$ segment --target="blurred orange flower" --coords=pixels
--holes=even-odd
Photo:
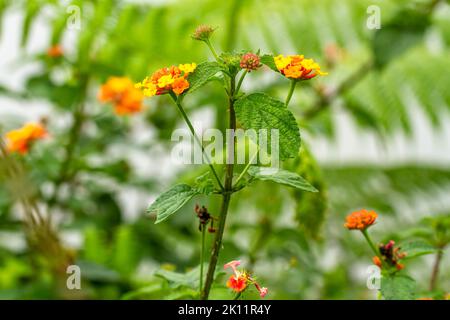
[[[312,59],[305,59],[303,55],[293,55],[285,56],[280,54],[280,55],[273,57],[277,68],[282,74],[288,78],[299,80],[306,80],[314,78],[318,75],[323,76],[329,74],[321,71],[321,67]]]
[[[373,211],[369,211],[365,209],[363,209],[359,211],[356,211],[347,216],[346,220],[345,227],[351,230],[357,229],[362,231],[366,229],[375,223],[377,216],[377,214]]]
[[[57,58],[63,56],[64,52],[62,48],[63,47],[57,44],[55,45],[54,45],[47,50],[47,55],[52,58]]]
[[[5,134],[6,141],[6,145],[8,152],[14,153],[15,152],[22,154],[26,154],[34,141],[41,139],[47,136],[47,132],[45,127],[39,123],[29,123],[20,128],[9,132]]]
[[[374,256],[372,259],[373,263],[380,268],[382,268],[382,263],[379,257],[378,256]]]
[[[194,72],[197,66],[194,62],[190,64],[180,64],[178,67],[174,66],[162,68],[154,72],[151,76],[147,77],[142,81],[136,84],[135,87],[142,90],[143,94],[148,97],[174,92],[176,95],[180,95],[188,89],[190,85],[186,78],[190,73]]]
[[[109,102],[114,104],[116,114],[121,115],[125,115],[140,112],[142,109],[142,104],[144,96],[141,91],[135,88],[133,82],[129,78],[125,77],[110,77],[105,84],[101,86],[98,98],[100,101],[105,103]]]

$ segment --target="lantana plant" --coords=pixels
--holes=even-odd
[[[205,43],[215,60],[200,63],[192,62],[163,67],[139,82],[132,88],[128,79],[113,77],[101,88],[99,99],[104,102],[111,102],[119,116],[141,111],[141,95],[150,98],[165,95],[169,96],[178,110],[202,152],[202,159],[209,167],[210,173],[206,173],[199,177],[195,185],[179,184],[160,195],[148,208],[148,213],[156,216],[156,223],[161,223],[175,213],[196,195],[222,196],[222,203],[218,215],[213,217],[204,206],[197,206],[195,210],[200,221],[199,228],[202,233],[199,291],[200,299],[208,299],[215,276],[216,267],[221,249],[229,207],[233,194],[248,186],[255,180],[267,180],[308,192],[318,192],[315,188],[298,174],[283,169],[264,166],[256,153],[250,157],[241,172],[237,172],[235,166],[237,143],[235,132],[237,128],[267,132],[267,142],[276,134],[278,147],[272,147],[268,153],[276,160],[263,163],[273,166],[283,160],[298,156],[301,141],[299,128],[293,115],[288,106],[297,83],[325,75],[318,64],[311,59],[307,59],[302,55],[262,55],[258,52],[230,52],[218,53],[210,41],[215,29],[206,25],[198,26],[192,36],[193,39]],[[220,170],[218,164],[214,162],[211,155],[206,152],[201,139],[197,134],[186,110],[189,95],[214,79],[222,83],[228,104],[227,146],[225,151],[225,161]],[[264,93],[248,93],[242,91],[242,86],[249,73],[270,71],[270,69],[291,82],[287,96],[283,102]],[[228,280],[227,285],[237,293],[241,293],[250,284],[254,284],[263,298],[268,290],[262,287],[246,272],[239,272],[236,268],[238,263],[225,264],[234,270],[235,274]],[[205,235],[209,223],[208,232],[214,235],[206,276],[204,275]],[[257,146],[257,153],[261,146],[258,141],[253,141]],[[139,89],[141,94],[134,91]]]
[[[375,225],[378,215],[374,210],[361,209],[350,214],[346,217],[346,222],[344,225],[347,229],[360,231],[366,240],[374,255],[372,259],[373,264],[380,268],[380,277],[379,297],[390,300],[405,299],[414,299],[416,296],[416,281],[406,273],[405,266],[407,261],[420,256],[437,252],[439,258],[442,245],[436,245],[434,246],[429,243],[421,241],[410,241],[402,242],[398,246],[394,240],[390,240],[386,243],[381,243],[375,245],[368,231],[369,228]],[[433,271],[430,290],[433,290],[433,279],[435,275]]]

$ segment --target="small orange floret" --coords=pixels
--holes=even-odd
[[[62,47],[60,45],[56,44],[57,45],[54,45],[47,50],[47,55],[52,58],[57,58],[63,56],[64,53]]]
[[[194,62],[190,64],[180,64],[178,67],[176,66],[167,67],[156,70],[151,76],[147,77],[142,81],[136,84],[135,87],[142,90],[143,94],[148,97],[165,94],[172,92],[179,96],[186,91],[190,86],[190,85],[187,79],[188,75],[195,71],[197,66]]]
[[[142,104],[144,96],[140,90],[136,88],[133,83],[129,78],[123,77],[110,77],[104,85],[101,86],[98,98],[101,102],[107,103],[109,102],[114,104],[116,114],[121,115],[125,115],[129,114],[136,113],[142,110]]]
[[[185,90],[189,88],[189,83],[186,79],[182,78],[179,78],[175,79],[172,85],[172,89],[174,93],[178,95],[182,94]]]
[[[243,291],[247,287],[248,279],[245,273],[244,273],[237,276],[232,274],[226,284],[228,288],[230,288],[234,291],[238,293]]]
[[[369,211],[365,209],[363,209],[359,211],[356,211],[347,216],[346,220],[345,227],[351,230],[356,230],[354,229],[361,230],[361,231],[366,229],[370,226],[374,224],[377,218],[377,214],[373,211]]]
[[[34,141],[47,137],[47,132],[45,128],[42,124],[38,123],[29,123],[20,128],[6,133],[6,145],[8,152],[14,153],[15,152],[22,154],[26,154],[28,152],[31,145]]]
[[[404,264],[398,263],[397,262],[395,266],[397,270],[401,270],[404,269]]]
[[[379,257],[378,256],[374,256],[372,259],[373,263],[380,268],[382,268],[382,263]]]

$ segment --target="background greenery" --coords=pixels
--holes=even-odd
[[[407,141],[422,135],[417,119],[428,122],[438,131],[447,122],[450,103],[450,1],[423,0],[369,1],[294,0],[166,1],[16,1],[0,0],[0,18],[19,13],[22,52],[8,67],[12,75],[26,62],[37,66],[24,80],[23,88],[14,88],[6,81],[0,86],[2,116],[0,123],[2,132],[20,126],[26,119],[9,105],[12,101],[24,108],[39,100],[49,106],[47,117],[52,139],[37,146],[26,158],[26,166],[38,190],[41,207],[49,207],[63,242],[72,252],[82,270],[83,290],[77,294],[58,291],[55,278],[39,257],[39,252],[27,245],[18,208],[2,183],[0,190],[0,298],[168,298],[192,298],[197,281],[190,270],[198,265],[200,240],[194,209],[195,203],[206,205],[213,214],[218,211],[218,200],[197,198],[164,223],[157,225],[143,214],[151,199],[178,181],[188,182],[207,169],[200,166],[163,167],[170,152],[172,131],[183,124],[167,97],[150,100],[144,113],[127,119],[117,118],[108,107],[100,105],[95,98],[99,87],[110,75],[127,75],[136,82],[163,65],[204,61],[208,54],[205,47],[190,38],[197,24],[207,23],[218,27],[212,41],[224,51],[261,49],[263,53],[301,53],[318,60],[330,75],[301,86],[290,105],[302,128],[303,144],[301,154],[286,166],[301,174],[321,191],[317,194],[296,193],[263,182],[238,194],[233,200],[219,265],[240,257],[270,291],[269,299],[374,299],[377,293],[366,289],[366,270],[372,255],[360,236],[343,228],[344,217],[351,211],[361,208],[375,209],[380,215],[378,223],[372,230],[377,241],[423,238],[434,246],[439,222],[450,215],[450,165],[444,161],[423,162],[405,157],[400,161],[359,161],[315,160],[318,140],[333,144],[342,130],[338,115],[347,115],[360,136],[374,135],[377,144],[386,147],[401,135]],[[188,110],[198,121],[223,128],[226,105],[220,86],[212,83],[189,99]],[[417,297],[437,295],[450,290],[450,261],[443,256],[438,285],[432,293],[427,291],[434,257],[421,258],[406,266],[418,283]],[[286,80],[263,72],[252,74],[244,91],[266,91],[277,97],[285,97],[288,88]],[[366,27],[367,7],[373,3],[381,8],[382,30],[370,30]],[[81,30],[67,30],[68,4],[81,7]],[[64,59],[52,60],[45,55],[46,48],[61,42],[66,52]],[[230,298],[231,294],[224,287],[225,278],[219,279],[212,293],[212,298]],[[43,51],[30,53],[26,46],[32,41],[38,42]],[[45,32],[37,28],[39,23],[48,26]],[[2,29],[2,37],[13,30]],[[448,234],[448,223],[442,232]],[[54,196],[55,185],[60,192]]]

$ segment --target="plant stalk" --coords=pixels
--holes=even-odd
[[[236,94],[239,93],[241,86],[243,82],[243,81],[248,73],[248,72],[249,71],[245,70],[239,79],[236,90]]]
[[[214,278],[215,271],[220,251],[222,246],[222,242],[229,205],[231,199],[234,168],[235,140],[236,120],[235,109],[234,109],[236,81],[235,77],[233,76],[230,81],[229,106],[229,126],[232,131],[232,136],[227,146],[227,159],[225,181],[225,189],[222,195],[223,197],[219,219],[219,224],[214,241],[204,288],[201,297],[202,300],[207,300],[209,296],[210,291]]]
[[[286,98],[285,105],[288,106],[291,99],[293,95],[297,82],[296,80],[291,80],[291,82],[288,94]]]
[[[204,259],[205,245],[205,241],[206,225],[202,225],[202,234],[201,245],[200,264],[200,278],[199,285],[200,297],[202,292],[203,287],[203,283],[204,265]]]
[[[217,60],[218,62],[219,58],[219,55],[218,57],[217,53],[211,43],[209,39],[208,39],[206,40],[205,41],[205,42],[213,55],[216,61]]]
[[[370,237],[367,231],[367,229],[363,229],[365,230],[361,230],[361,232],[364,236],[365,238],[372,250],[375,254],[380,260],[383,265],[386,266],[386,262],[383,259],[380,253],[379,249],[377,249]]]
[[[439,276],[440,266],[442,260],[443,254],[443,250],[439,250],[436,255],[430,280],[429,290],[432,291],[434,291],[436,287],[437,281]]]

